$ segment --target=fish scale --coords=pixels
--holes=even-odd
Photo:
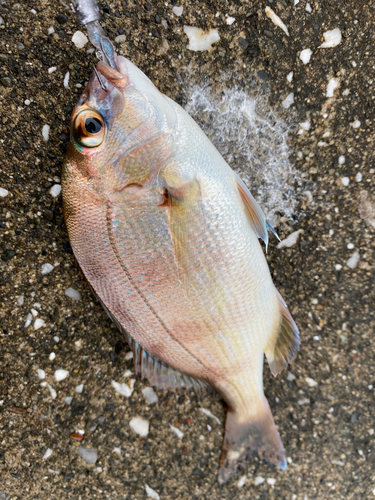
[[[275,375],[293,359],[299,347],[298,330],[283,300],[274,287],[258,237],[268,244],[267,225],[264,215],[246,187],[187,113],[156,89],[143,73],[123,57],[116,57],[116,69],[100,62],[72,116],[72,137],[64,167],[63,188],[65,218],[74,253],[86,277],[108,313],[125,335],[134,353],[135,370],[159,387],[201,387],[204,382],[215,388],[228,404],[225,435],[220,462],[219,480],[221,484],[227,481],[247,454],[255,453],[282,468],[286,466],[285,453],[263,390],[262,382],[264,353]],[[96,119],[98,131],[90,135],[88,143],[83,140],[85,116]]]

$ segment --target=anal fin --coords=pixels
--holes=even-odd
[[[175,369],[151,355],[146,351],[136,342],[132,339],[131,346],[134,357],[134,368],[136,373],[140,375],[142,379],[147,378],[150,384],[159,389],[188,388],[188,389],[199,390],[207,386],[205,381],[187,375]]]
[[[275,337],[271,341],[267,347],[265,353],[272,373],[275,376],[288,366],[287,365],[293,361],[299,349],[300,343],[299,331],[281,295],[279,292],[277,292],[280,311],[280,322],[278,331]]]
[[[164,389],[183,388],[192,389],[198,391],[209,386],[205,381],[188,375],[175,369],[151,355],[138,344],[93,290],[94,293],[100,302],[108,316],[116,325],[120,331],[125,337],[129,345],[133,352],[133,360],[135,373],[140,375],[142,379],[147,378],[151,385],[159,389]]]

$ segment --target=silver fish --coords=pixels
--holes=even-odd
[[[258,237],[268,244],[267,224],[263,213],[245,185],[224,160],[196,123],[180,106],[158,91],[148,78],[126,58],[114,55],[112,59],[100,61],[72,115],[70,144],[63,171],[64,213],[72,248],[83,272],[108,313],[126,336],[133,350],[136,371],[156,386],[161,388],[213,386],[228,404],[225,431],[218,478],[221,485],[229,479],[245,456],[255,453],[284,470],[286,464],[284,449],[263,391],[263,363],[265,354],[273,374],[277,374],[294,359],[300,343],[298,330],[283,300],[274,286]]]

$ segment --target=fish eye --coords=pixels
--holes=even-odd
[[[80,146],[91,148],[98,147],[103,142],[105,134],[105,127],[103,118],[97,111],[86,109],[78,113],[73,122],[72,133],[74,139]]]

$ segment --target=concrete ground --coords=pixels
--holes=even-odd
[[[296,230],[303,230],[294,246],[279,249],[273,238],[267,255],[273,279],[286,300],[301,331],[302,348],[294,364],[275,380],[265,365],[265,390],[288,456],[289,467],[283,473],[252,457],[229,483],[219,490],[217,472],[225,417],[223,401],[212,392],[156,391],[159,401],[150,405],[142,392],[149,384],[137,378],[130,398],[117,394],[111,381],[131,384],[123,374],[132,368],[128,346],[92,294],[72,254],[63,220],[61,195],[54,196],[67,146],[70,114],[96,62],[94,54],[87,54],[88,44],[79,50],[70,40],[79,27],[63,2],[0,0],[0,157],[0,499],[143,499],[271,499],[306,500],[375,498],[375,417],[374,260],[375,246],[374,135],[375,77],[374,54],[375,2],[371,0],[311,0],[239,1],[217,0],[173,2],[130,0],[103,3],[105,25],[111,39],[124,35],[116,44],[117,50],[138,65],[160,90],[184,106],[189,103],[191,86],[198,85],[216,96],[235,85],[243,91],[266,96],[269,109],[286,124],[291,188],[283,192],[279,203],[293,198],[293,213],[268,205],[282,240]],[[219,29],[220,39],[212,52],[191,52],[182,27],[186,25]],[[343,38],[337,47],[318,48],[324,41],[323,32],[339,28]],[[147,436],[138,436],[128,423],[137,416],[150,423]],[[264,14],[268,3],[289,29],[289,37]],[[193,114],[209,133],[215,113],[202,119],[198,107]],[[252,178],[252,165],[239,165],[235,157],[233,164]],[[311,60],[304,65],[299,53],[307,48],[312,50]],[[287,110],[281,103],[293,92],[295,100]],[[69,376],[57,382],[55,370],[68,370]],[[43,125],[50,125],[48,141],[42,136]],[[184,6],[180,17],[173,13],[172,6]],[[327,87],[336,85],[332,97],[327,97]],[[68,89],[62,82],[69,71]],[[199,410],[208,409],[217,420]],[[178,436],[170,424],[184,433]]]

